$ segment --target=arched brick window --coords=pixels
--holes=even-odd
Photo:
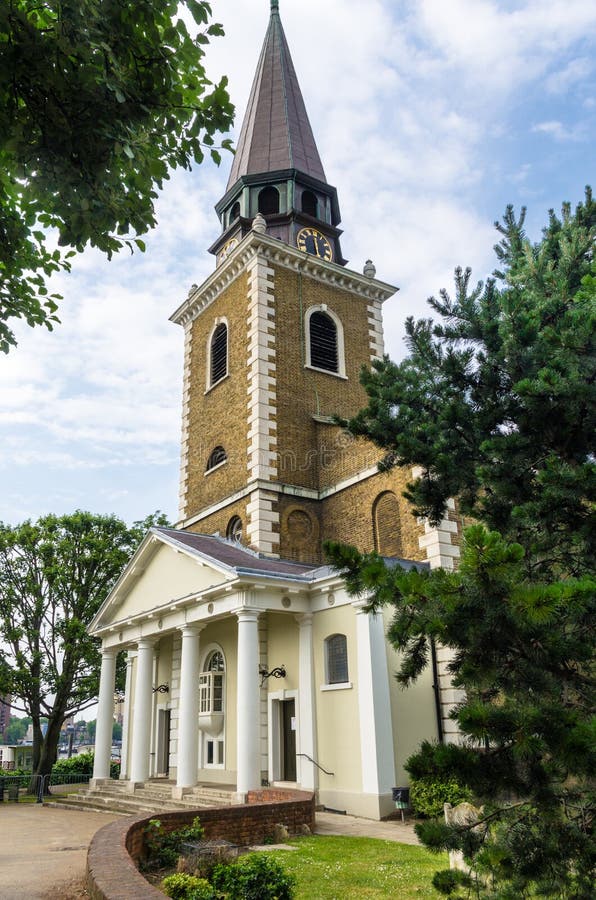
[[[217,446],[212,451],[209,456],[206,467],[206,471],[208,472],[223,463],[227,461],[227,455],[225,449],[221,446]]]
[[[228,374],[228,330],[226,322],[220,322],[215,328],[212,334],[210,344],[210,386],[214,385]]]
[[[310,355],[310,362],[313,367],[333,372],[338,372],[338,351],[337,328],[335,322],[326,312],[316,311],[310,316],[309,325]]]
[[[278,214],[280,211],[280,198],[279,191],[274,187],[270,186],[265,188],[259,193],[258,202],[258,208],[260,213],[264,216]]]
[[[396,557],[403,557],[399,501],[396,495],[391,491],[387,491],[380,494],[376,499],[373,506],[373,525],[375,549],[381,556]]]
[[[233,516],[228,523],[226,531],[226,537],[230,540],[241,542],[243,534],[243,527],[241,518],[238,516]]]

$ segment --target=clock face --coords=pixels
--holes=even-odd
[[[298,232],[296,240],[298,249],[325,260],[330,261],[334,258],[331,244],[327,237],[314,228],[307,227],[302,229]]]
[[[239,243],[237,238],[232,238],[224,245],[220,251],[219,256],[219,262],[221,262],[226,259],[226,258]]]

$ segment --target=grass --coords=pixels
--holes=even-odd
[[[433,854],[423,848],[376,839],[341,836],[311,836],[290,841],[297,849],[293,851],[270,851],[288,872],[296,876],[296,900],[356,900],[392,897],[396,900],[417,900],[440,897],[431,884],[433,873],[449,866],[447,854]]]

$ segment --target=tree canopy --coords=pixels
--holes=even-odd
[[[354,433],[365,435],[386,451],[384,468],[402,464],[419,466],[423,474],[406,489],[417,513],[439,523],[449,496],[458,498],[459,510],[477,521],[465,531],[460,569],[405,572],[378,557],[336,544],[328,545],[329,556],[345,575],[351,593],[369,597],[371,610],[389,603],[395,613],[387,636],[402,655],[398,681],[408,686],[430,662],[433,641],[453,651],[449,674],[466,697],[453,711],[463,740],[462,746],[426,743],[406,764],[412,777],[456,782],[470,790],[482,808],[478,826],[455,826],[432,820],[417,830],[431,849],[462,849],[471,872],[441,872],[434,885],[452,897],[515,898],[546,896],[577,900],[592,898],[596,859],[593,837],[595,811],[596,737],[594,669],[594,617],[596,602],[593,535],[596,468],[593,449],[595,415],[596,207],[590,191],[573,214],[567,204],[560,219],[552,211],[541,241],[532,245],[523,233],[524,213],[517,219],[510,207],[498,228],[502,239],[496,248],[501,267],[487,284],[470,288],[470,273],[457,270],[455,299],[444,291],[429,303],[442,320],[407,321],[408,358],[398,365],[386,359],[362,375],[370,405],[347,424]]]
[[[124,245],[145,249],[141,236],[156,225],[154,202],[171,169],[202,162],[206,152],[219,163],[216,135],[228,131],[234,117],[224,78],[216,86],[208,80],[204,65],[205,48],[211,37],[224,34],[220,24],[209,24],[211,5],[197,0],[10,0],[0,5],[0,348],[6,352],[16,340],[8,322],[21,317],[31,325],[54,326],[59,295],[49,293],[45,279],[58,270],[70,268],[70,257],[90,244],[110,256]],[[57,230],[59,248],[55,248],[47,229]],[[188,19],[199,32],[194,38],[189,31]]]
[[[168,524],[160,513],[130,527],[114,516],[104,516],[78,511],[64,516],[46,515],[34,523],[28,521],[16,526],[0,525],[0,693],[12,694],[12,707],[31,715],[34,737],[34,774],[48,774],[55,760],[60,732],[64,720],[83,711],[95,702],[98,691],[100,663],[99,642],[88,634],[87,627],[148,528],[153,524]],[[47,729],[44,737],[41,727],[42,716],[47,718]]]
[[[370,399],[368,407],[348,424],[353,433],[367,436],[386,452],[385,466],[420,465],[423,475],[409,485],[408,494],[418,514],[440,522],[448,497],[457,497],[461,511],[524,546],[527,565],[540,571],[558,570],[577,574],[594,563],[593,502],[596,490],[593,451],[596,413],[594,403],[596,288],[595,236],[596,232],[596,204],[589,189],[573,214],[566,204],[561,219],[552,212],[541,241],[531,245],[524,233],[525,210],[517,220],[510,206],[502,223],[496,224],[502,239],[495,249],[501,266],[492,279],[472,287],[470,270],[456,269],[454,298],[445,289],[428,303],[441,319],[406,320],[406,339],[410,355],[398,365],[386,358],[361,377]]]

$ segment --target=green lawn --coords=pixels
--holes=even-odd
[[[422,848],[377,839],[336,836],[312,836],[289,841],[299,849],[292,851],[271,851],[285,870],[296,877],[296,900],[360,900],[364,898],[394,898],[398,900],[418,900],[422,898],[440,898],[439,894],[430,886],[433,872],[449,867],[447,854],[435,855]]]

